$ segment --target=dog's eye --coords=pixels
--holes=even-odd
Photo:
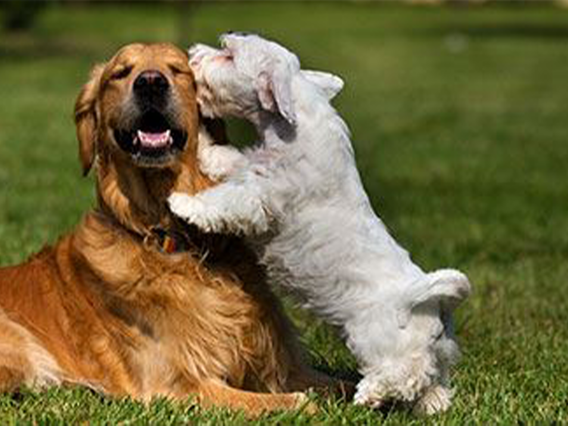
[[[170,70],[174,75],[187,74],[189,73],[189,70],[185,70],[179,67],[174,65],[170,65],[169,68]]]
[[[111,79],[115,80],[119,80],[125,78],[129,75],[132,70],[132,67],[123,67],[112,73],[111,78]]]

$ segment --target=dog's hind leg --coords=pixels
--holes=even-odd
[[[16,333],[14,329],[0,316],[0,392],[13,391],[23,385],[26,381],[26,371],[32,370],[28,362],[24,353],[24,348],[25,344],[22,337]]]
[[[423,395],[419,399],[413,409],[417,414],[431,415],[437,413],[446,411],[450,407],[451,403],[452,391],[446,385],[437,384],[436,385],[429,387]]]
[[[13,390],[23,385],[32,386],[43,386],[61,382],[61,372],[54,358],[45,350],[34,336],[22,326],[12,321],[0,310],[0,392]]]
[[[243,410],[248,417],[255,417],[267,413],[284,410],[297,410],[301,409],[310,412],[316,411],[316,406],[308,401],[306,394],[300,392],[288,393],[259,393],[235,389],[216,381],[207,381],[199,386],[197,390],[197,396],[200,403],[206,407],[211,406],[224,407],[239,410]]]

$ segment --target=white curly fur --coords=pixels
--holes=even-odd
[[[254,35],[229,34],[222,37],[222,51],[200,44],[191,49],[191,64],[197,79],[199,104],[203,114],[216,117],[231,116],[245,118],[254,124],[262,141],[259,146],[243,154],[231,147],[215,147],[205,138],[200,151],[205,170],[216,168],[229,171],[224,182],[193,197],[174,193],[169,201],[173,212],[207,231],[240,233],[248,237],[267,269],[271,282],[295,292],[308,307],[343,330],[348,347],[357,358],[363,378],[357,388],[355,402],[375,407],[390,399],[410,403],[419,411],[430,414],[449,408],[451,393],[448,383],[449,366],[456,360],[458,351],[451,328],[451,310],[470,293],[470,285],[465,275],[455,270],[441,270],[427,274],[412,262],[407,252],[397,244],[373,210],[363,187],[356,167],[348,129],[329,101],[342,87],[342,81],[332,74],[301,70],[297,57],[283,47]]]

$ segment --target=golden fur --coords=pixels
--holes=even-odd
[[[7,391],[23,385],[38,386],[62,383],[82,384],[112,395],[126,395],[145,400],[161,395],[179,399],[194,395],[202,403],[242,409],[251,415],[270,410],[297,408],[303,403],[304,394],[291,392],[328,381],[302,364],[298,345],[277,300],[265,285],[263,273],[253,256],[239,240],[226,237],[203,237],[176,222],[167,209],[165,199],[174,190],[191,194],[212,185],[196,165],[198,119],[193,80],[185,52],[166,44],[124,46],[107,64],[96,66],[77,100],[75,112],[81,161],[85,175],[95,163],[98,201],[97,208],[86,215],[75,231],[21,265],[0,269],[0,390]],[[183,151],[159,167],[142,167],[117,145],[111,130],[123,119],[121,109],[129,95],[134,78],[146,69],[160,70],[170,82],[177,111],[176,118],[187,132],[187,143]],[[187,235],[193,244],[190,251],[168,254],[161,250],[153,231],[156,226]]]

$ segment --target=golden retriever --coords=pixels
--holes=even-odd
[[[97,207],[86,215],[75,231],[20,265],[0,269],[0,390],[8,391],[18,387],[63,384],[81,384],[112,395],[127,395],[144,401],[160,395],[182,400],[193,394],[200,403],[242,409],[252,416],[270,410],[299,408],[305,402],[304,393],[294,392],[313,384],[324,384],[327,379],[311,371],[302,361],[301,350],[275,296],[269,291],[253,254],[237,239],[219,236],[205,236],[179,222],[168,211],[165,200],[173,190],[193,194],[212,184],[199,170],[196,157],[199,120],[195,97],[195,84],[186,53],[169,44],[132,44],[123,48],[105,64],[96,66],[76,101],[75,114],[81,161],[85,175],[95,164],[97,188]]]

